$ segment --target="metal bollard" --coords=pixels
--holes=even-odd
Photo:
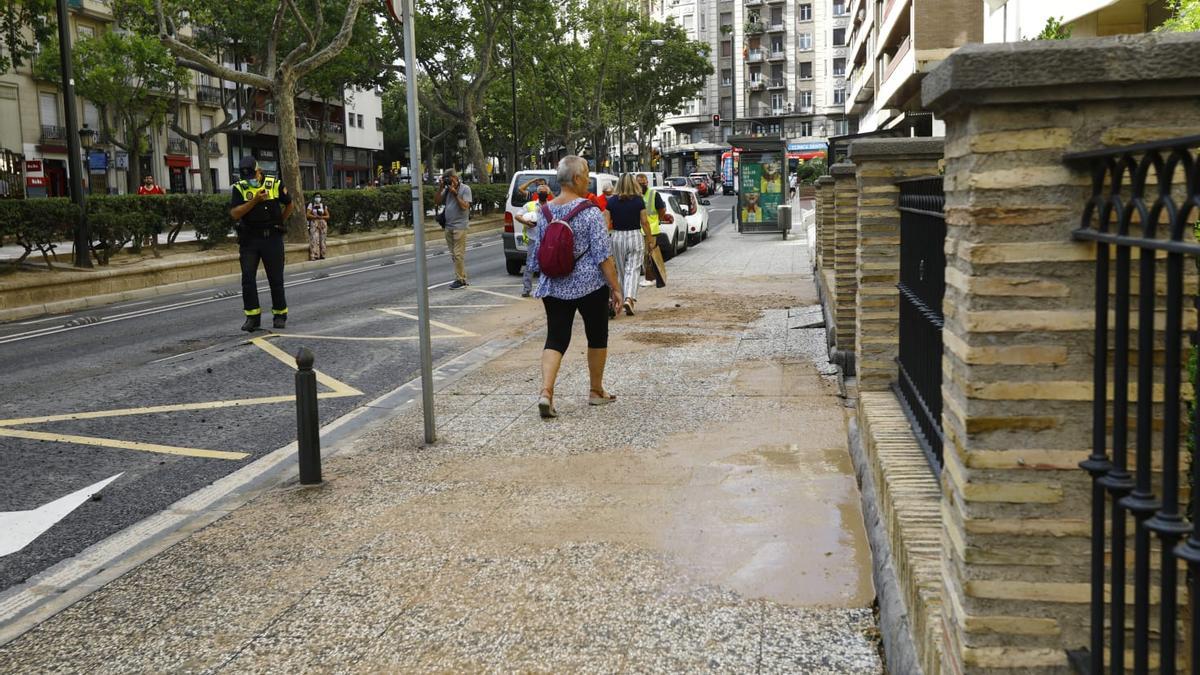
[[[295,376],[296,389],[299,473],[301,484],[308,485],[322,483],[319,427],[317,403],[317,384],[316,375],[313,370],[314,356],[309,349],[302,347],[295,357],[298,370]]]
[[[792,206],[788,204],[778,206],[778,219],[782,233],[782,238],[787,241],[792,225]]]

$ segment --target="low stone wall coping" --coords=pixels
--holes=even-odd
[[[850,143],[848,155],[850,159],[857,161],[865,159],[872,160],[887,160],[902,159],[907,157],[918,158],[939,158],[943,156],[945,143],[943,138],[877,138],[856,140]]]
[[[839,163],[831,166],[830,171],[831,176],[835,177],[844,176],[855,176],[857,167],[851,163]]]
[[[816,179],[815,183],[819,186],[830,185],[835,181],[831,175],[826,175],[820,177]]]
[[[963,103],[978,104],[1047,101],[1100,100],[1144,97],[1194,97],[1200,93],[1200,32],[1154,33],[1056,41],[1046,40],[991,44],[969,44],[955,51],[932,70],[922,81],[923,106],[941,117]]]

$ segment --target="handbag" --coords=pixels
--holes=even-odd
[[[443,229],[447,228],[447,224],[444,206],[440,211],[436,213],[435,218],[438,225]]]

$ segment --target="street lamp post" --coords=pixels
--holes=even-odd
[[[93,186],[90,171],[90,159],[88,154],[93,145],[94,138],[96,132],[90,129],[86,122],[78,132],[84,164],[89,172],[89,179],[87,183],[86,191],[89,195],[93,193]]]
[[[92,267],[90,252],[90,239],[86,211],[86,196],[83,190],[80,139],[78,135],[78,123],[74,87],[71,50],[71,43],[66,0],[57,0],[56,7],[60,45],[60,57],[61,79],[63,86],[63,104],[67,126],[66,134],[71,192],[72,198],[79,211],[74,236],[74,265],[85,269]]]
[[[517,132],[518,128],[517,117],[517,89],[516,66],[515,33],[515,11],[510,0],[510,37],[511,85],[512,119],[512,165],[510,169],[510,177],[516,173],[519,154]]]

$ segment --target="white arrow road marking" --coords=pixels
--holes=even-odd
[[[124,473],[120,473],[32,510],[5,512],[0,512],[0,558],[19,551],[31,543],[89,499]]]

